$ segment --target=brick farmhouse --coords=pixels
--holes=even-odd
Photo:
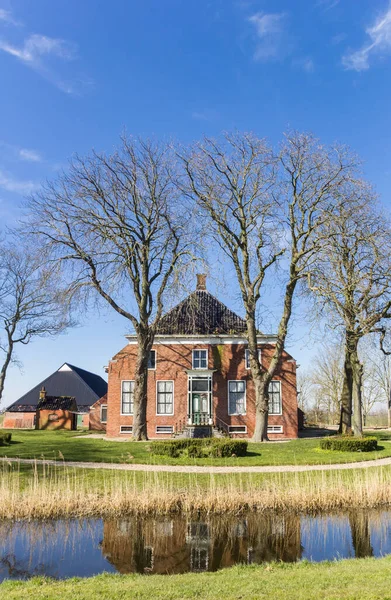
[[[209,428],[211,434],[222,431],[236,437],[252,438],[255,422],[255,393],[249,363],[245,321],[229,309],[206,290],[204,275],[198,275],[197,289],[183,301],[162,317],[149,360],[147,418],[147,433],[149,438],[169,438],[174,433],[182,432],[187,435],[197,435],[197,430]],[[112,358],[108,366],[107,419],[107,436],[112,437],[132,435],[134,377],[137,353],[137,340],[135,335],[128,335],[126,346]],[[269,389],[269,435],[271,439],[296,438],[298,434],[298,411],[296,385],[296,361],[285,351]],[[259,333],[258,344],[262,366],[267,367],[274,349],[275,336]]]

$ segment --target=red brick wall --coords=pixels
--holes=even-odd
[[[89,415],[89,429],[97,431],[106,431],[106,424],[101,422],[101,404],[107,404],[107,395],[106,395],[100,399],[91,407]]]
[[[245,344],[235,344],[209,345],[201,344],[188,346],[181,344],[165,345],[159,344],[152,347],[156,352],[156,370],[149,370],[148,383],[147,428],[149,438],[164,438],[164,435],[156,434],[155,429],[157,425],[171,425],[175,427],[176,422],[187,420],[188,395],[188,376],[185,371],[192,368],[192,349],[208,349],[208,368],[216,370],[213,376],[213,414],[229,425],[247,425],[247,438],[253,435],[255,419],[255,394],[250,372],[245,367]],[[111,437],[120,435],[120,425],[132,425],[132,416],[121,416],[121,380],[134,380],[137,347],[129,343],[109,364],[108,387],[108,414],[107,435]],[[283,425],[283,434],[270,434],[270,439],[297,438],[297,428],[296,363],[286,352],[273,379],[281,381],[282,405],[282,415],[269,415],[269,425]],[[246,379],[246,416],[228,416],[228,380],[239,380]],[[174,416],[156,415],[156,384],[157,380],[174,380]],[[273,346],[262,344],[262,365],[267,366],[273,351]]]
[[[60,410],[41,410],[37,411],[37,429],[44,430],[57,430],[61,429],[70,430],[76,429],[76,420],[77,416],[73,413],[71,413],[67,410],[58,409]],[[50,420],[48,415],[56,414],[59,420]]]
[[[3,424],[3,429],[26,428],[35,428],[35,412],[22,413],[14,412],[6,412],[4,417]]]

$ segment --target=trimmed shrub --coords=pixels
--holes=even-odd
[[[339,436],[337,437],[327,437],[320,440],[320,448],[326,450],[358,452],[368,452],[377,450],[378,439],[374,437],[357,438],[349,436],[345,436],[343,437]]]
[[[201,458],[209,456],[218,457],[245,456],[247,452],[248,441],[226,438],[184,438],[182,439],[174,440],[156,441],[151,443],[151,453],[155,455],[166,456],[174,458],[186,455],[192,458]]]
[[[12,435],[11,433],[0,433],[0,446],[8,445],[11,443]]]
[[[246,440],[230,439],[220,439],[218,438],[213,440],[211,452],[211,456],[216,457],[231,457],[232,455],[241,456],[246,456],[247,452],[248,443]]]

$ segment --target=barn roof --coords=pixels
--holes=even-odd
[[[59,397],[51,396],[47,396],[43,399],[39,400],[37,407],[38,410],[72,410],[76,409],[76,402],[74,397],[64,396]]]
[[[36,410],[39,399],[40,390],[44,387],[48,396],[58,397],[65,396],[74,397],[78,406],[78,410],[82,412],[86,410],[100,398],[107,393],[107,382],[100,376],[75,366],[65,362],[60,368],[35,386],[6,409],[10,412],[32,412]]]

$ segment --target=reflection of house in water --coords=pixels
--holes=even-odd
[[[252,514],[245,517],[225,517],[208,516],[199,520],[186,519],[181,516],[157,520],[137,517],[105,522],[102,549],[105,556],[120,573],[138,572],[143,573],[181,573],[189,571],[213,571],[239,563],[260,563],[266,561],[280,560],[289,562],[299,560],[302,553],[300,534],[300,517],[296,515]]]

